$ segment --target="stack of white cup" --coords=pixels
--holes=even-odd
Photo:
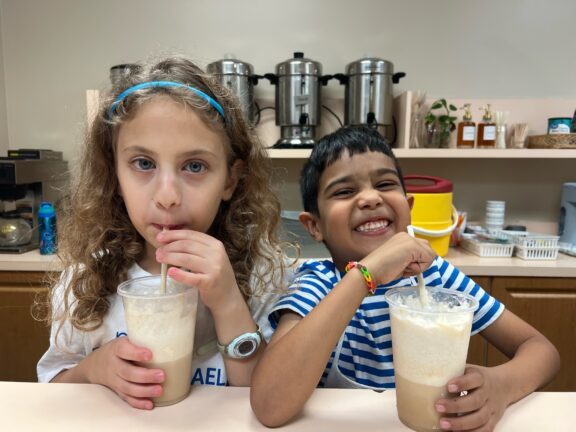
[[[486,212],[485,223],[486,229],[490,231],[503,229],[505,216],[505,201],[492,201],[490,200],[486,202]]]

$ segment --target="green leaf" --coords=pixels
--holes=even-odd
[[[440,101],[442,105],[442,106],[446,108],[447,107],[447,103],[446,99],[441,99]]]
[[[438,109],[442,107],[442,104],[439,102],[437,101],[433,103],[430,109]]]
[[[425,122],[428,123],[432,123],[436,120],[436,116],[431,113],[428,113],[425,118]]]
[[[451,111],[457,111],[457,107],[451,104],[450,103],[449,107]]]

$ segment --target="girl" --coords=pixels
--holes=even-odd
[[[195,345],[193,384],[231,385],[248,386],[253,368],[271,331],[267,318],[271,294],[263,292],[264,286],[281,284],[285,271],[275,230],[279,220],[279,203],[270,188],[270,167],[264,150],[249,131],[236,101],[227,90],[188,60],[171,58],[140,69],[124,78],[103,103],[93,123],[60,218],[62,236],[58,251],[66,270],[50,291],[48,319],[52,326],[49,349],[38,363],[39,382],[86,382],[104,384],[135,408],[153,409],[152,397],[160,396],[165,375],[162,370],[139,367],[134,362],[150,361],[152,353],[147,348],[136,346],[123,337],[126,333],[122,304],[116,293],[117,285],[124,280],[160,272],[161,262],[169,265],[168,275],[178,281],[198,288],[203,305],[199,305]]]

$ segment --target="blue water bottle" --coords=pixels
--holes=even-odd
[[[56,253],[57,239],[56,216],[56,212],[51,202],[42,202],[39,207],[38,216],[39,234],[40,244],[39,248],[42,255],[47,255]]]

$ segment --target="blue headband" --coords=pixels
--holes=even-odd
[[[198,89],[178,82],[166,81],[151,81],[147,82],[141,83],[127,89],[117,96],[115,100],[112,104],[109,110],[109,116],[111,117],[122,100],[131,94],[142,89],[164,87],[171,87],[186,88],[202,98],[213,106],[224,119],[225,117],[223,107],[211,97]]]

